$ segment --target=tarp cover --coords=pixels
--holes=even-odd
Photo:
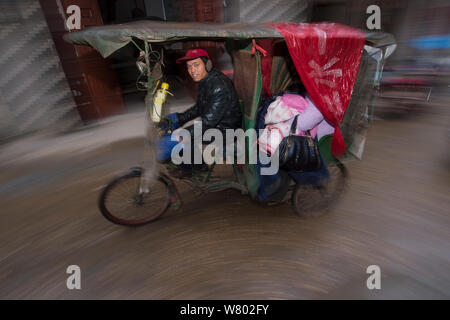
[[[101,53],[103,57],[107,57],[112,53],[128,44],[132,38],[154,42],[175,41],[179,40],[196,38],[200,39],[204,38],[211,39],[227,39],[278,38],[282,38],[282,35],[272,26],[267,23],[226,23],[220,24],[216,23],[186,22],[166,22],[145,20],[130,23],[89,27],[81,31],[68,33],[64,35],[64,39],[69,42],[80,45],[88,45],[94,48]]]
[[[366,35],[359,30],[335,23],[316,23],[308,24],[286,23],[274,24],[284,37],[292,59],[304,85],[316,105],[325,117],[335,128],[332,144],[332,152],[334,156],[343,155],[346,151],[344,139],[339,126],[344,116],[345,111],[350,100],[360,63]]]

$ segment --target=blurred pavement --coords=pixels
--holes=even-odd
[[[351,178],[347,192],[331,213],[315,219],[305,220],[297,218],[289,205],[270,207],[257,203],[235,191],[227,191],[196,198],[180,184],[184,205],[179,211],[170,210],[157,222],[139,228],[129,228],[113,225],[102,217],[96,205],[100,189],[118,173],[138,164],[143,155],[143,114],[138,112],[108,120],[76,132],[63,135],[32,136],[0,147],[0,204],[2,222],[0,226],[0,299],[7,299],[348,299],[415,299],[450,298],[450,142],[450,118],[448,92],[431,101],[430,105],[405,118],[376,121],[369,133],[363,161],[347,162]],[[82,290],[68,290],[66,268],[73,264],[81,267]],[[381,290],[367,290],[368,265],[380,265],[382,275]]]

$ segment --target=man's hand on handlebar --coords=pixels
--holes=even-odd
[[[161,119],[162,120],[158,123],[157,127],[163,131],[170,132],[171,132],[177,129],[179,126],[177,115],[176,113],[171,113]]]
[[[166,118],[162,118],[160,122],[156,125],[158,129],[163,130],[161,131],[165,131],[169,130],[169,120]]]

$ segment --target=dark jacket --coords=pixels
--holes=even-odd
[[[239,100],[236,92],[231,81],[222,73],[216,69],[212,69],[205,78],[198,82],[198,91],[196,104],[193,107],[182,113],[177,113],[178,121],[180,126],[201,115],[203,130],[216,127],[220,130],[241,128],[242,124],[242,115]]]

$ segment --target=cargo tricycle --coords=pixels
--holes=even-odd
[[[199,172],[181,180],[189,185],[196,194],[235,189],[257,201],[273,205],[290,201],[296,214],[301,217],[310,217],[319,215],[336,202],[345,188],[348,178],[348,173],[344,163],[352,159],[361,159],[364,147],[366,133],[370,125],[373,97],[378,87],[385,60],[395,48],[395,41],[391,35],[383,33],[368,33],[335,23],[227,23],[222,24],[183,22],[139,21],[125,24],[90,27],[84,30],[66,34],[64,39],[78,45],[87,45],[97,50],[105,58],[126,45],[133,45],[140,51],[136,64],[141,73],[136,82],[138,89],[146,91],[146,157],[141,165],[133,168],[109,182],[100,193],[98,205],[103,216],[113,223],[129,226],[142,225],[159,219],[170,207],[179,209],[182,202],[175,183],[167,173],[174,165],[171,161],[161,162],[158,156],[159,139],[168,133],[160,130],[158,124],[164,111],[164,105],[160,98],[170,92],[170,84],[164,73],[166,53],[174,43],[200,41],[221,42],[228,52],[233,66],[232,79],[242,106],[242,130],[262,129],[261,118],[270,101],[287,91],[295,79],[300,79],[314,103],[335,131],[316,140],[321,157],[321,164],[318,170],[306,172],[286,172],[280,168],[276,174],[268,175],[261,174],[263,167],[259,160],[255,163],[231,163],[234,178],[226,179],[215,176],[216,161],[210,164],[208,170]],[[256,145],[258,137],[247,136],[243,147],[248,155]]]

